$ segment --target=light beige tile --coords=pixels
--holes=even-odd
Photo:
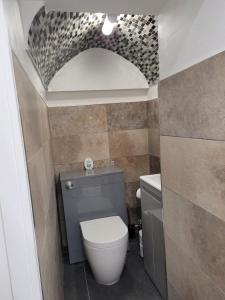
[[[146,128],[148,124],[147,106],[147,102],[132,102],[130,103],[121,103],[111,104],[107,105],[107,113],[109,129],[110,131],[121,130],[137,129]]]
[[[221,140],[225,140],[225,117],[224,119],[225,103],[224,99],[225,91],[225,51],[192,67],[166,79],[161,81],[159,84],[160,118],[161,135],[167,135],[210,139]]]
[[[96,133],[98,134],[74,135],[75,136],[56,137],[52,139],[52,144],[54,159],[55,164],[70,164],[78,162],[83,162],[86,157],[90,157],[94,160],[103,160],[109,158],[108,135],[107,133]]]
[[[154,128],[159,128],[159,100],[157,99],[152,100],[148,101],[148,127],[153,129]]]
[[[32,156],[37,151],[41,148],[43,142],[49,139],[49,134],[47,120],[47,113],[46,115],[47,107],[43,101],[30,82],[26,74],[20,65],[18,61],[14,58],[14,67],[16,83],[18,97],[21,117],[23,133],[25,142],[25,148],[28,161]]]
[[[76,162],[78,163],[66,164],[56,164],[55,167],[55,172],[56,176],[58,176],[60,172],[74,171],[79,170],[83,170],[84,168],[84,162]],[[111,163],[111,159],[107,159],[103,160],[95,160],[94,163],[94,167],[95,169],[107,167],[111,166],[112,162]]]
[[[174,287],[170,282],[167,282],[168,294],[168,300],[183,300],[183,299],[178,293]]]
[[[160,157],[156,156],[150,154],[149,156],[150,170],[150,174],[156,174],[161,173],[160,161]]]
[[[166,235],[172,239],[176,244],[170,252],[168,250],[169,245],[166,242],[167,254],[174,251],[177,246],[184,252],[177,263],[178,264],[184,261],[185,256],[184,253],[192,259],[194,263],[184,265],[184,269],[190,265],[190,271],[195,272],[195,265],[200,269],[219,287],[225,292],[225,222],[222,221],[208,212],[164,187],[163,190],[163,210],[164,226]],[[172,268],[173,262],[171,257],[167,255],[167,261],[170,265],[169,271]],[[185,278],[183,278],[183,287],[179,289],[186,288],[185,283]],[[197,274],[194,273],[189,275],[198,278]],[[197,294],[195,299],[205,299],[203,298],[197,298],[201,296]],[[169,280],[173,283],[169,272]],[[211,286],[206,284],[205,289]],[[192,287],[194,291],[198,287]],[[184,274],[180,276],[178,277],[186,276]],[[178,256],[174,253],[175,257]]]
[[[53,107],[48,109],[49,119],[51,131],[53,137],[64,136],[68,136],[85,133],[96,133],[105,132],[108,130],[106,109],[105,105],[92,105],[88,106],[81,106],[59,107]]]
[[[163,184],[167,187],[181,195],[210,212],[221,219],[225,220],[225,203],[224,199],[225,195],[225,142],[191,139],[185,138],[161,137],[161,154],[162,174]]]
[[[225,300],[225,295],[221,289],[203,272],[199,266],[195,264],[191,258],[187,255],[166,235],[165,237],[166,243],[167,274],[168,278],[169,285],[169,300],[206,300],[204,299],[213,300]]]
[[[140,176],[149,174],[149,156],[147,155],[143,155],[145,156],[136,156],[124,157],[116,158],[115,160],[115,164],[123,170],[125,175],[125,182],[135,182],[139,181],[139,178]]]
[[[156,156],[160,156],[160,133],[159,128],[149,128],[149,154]]]
[[[137,200],[136,196],[136,192],[139,187],[140,189],[140,182],[138,181],[134,182],[130,182],[126,183],[126,202],[129,208],[135,208],[139,206],[140,206],[140,201]]]
[[[110,156],[113,158],[125,156],[132,156],[143,155],[148,154],[148,130],[146,129],[134,129],[136,130],[113,131],[109,133],[109,138]]]
[[[49,126],[47,112],[47,107],[29,80],[21,66],[14,56],[14,64],[16,80],[22,123],[28,167],[29,181],[30,185],[34,219],[37,244],[37,249],[41,274],[43,293],[44,298],[50,300],[64,300],[63,292],[62,269],[59,241],[56,244],[56,237],[59,233],[57,221],[57,208],[55,192],[55,186],[54,173],[50,140]]]

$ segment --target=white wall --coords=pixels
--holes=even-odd
[[[169,0],[159,17],[159,43],[160,79],[165,78],[201,61],[222,51],[225,50],[225,0]]]
[[[19,2],[21,14],[23,29],[24,33],[24,37],[26,45],[27,45],[28,37],[29,30],[34,17],[42,6],[45,5],[45,1],[43,0],[19,0]]]
[[[82,52],[73,58],[58,71],[50,82],[48,90],[51,91],[73,91],[104,90],[135,89],[148,88],[148,83],[142,72],[133,64],[119,55],[111,51],[100,48],[92,48]]]
[[[152,100],[158,97],[158,84],[147,89],[112,90],[104,91],[86,91],[64,92],[49,92],[46,94],[47,104],[49,107],[60,106],[77,106],[84,105],[112,103],[132,102],[145,101]]]
[[[24,35],[21,17],[20,7],[18,1],[19,0],[3,0],[4,6],[4,10],[7,21],[9,35],[11,47],[15,54],[18,58],[23,67],[27,73],[31,81],[36,88],[40,94],[44,99],[45,91],[39,76],[38,75],[26,51],[26,43],[24,39]]]
[[[77,1],[71,0],[46,0],[46,5],[49,10],[73,11],[82,12],[97,12],[112,13],[119,14],[123,13],[130,14],[158,14],[163,5],[168,1],[166,0],[122,0],[118,1],[94,0],[75,0]]]

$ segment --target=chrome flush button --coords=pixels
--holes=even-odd
[[[70,181],[67,181],[65,184],[65,188],[69,190],[71,190],[75,188],[74,184]]]

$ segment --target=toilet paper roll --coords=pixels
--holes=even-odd
[[[139,188],[136,193],[136,197],[139,199],[141,199],[141,189]]]

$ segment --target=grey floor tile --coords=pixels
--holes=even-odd
[[[67,264],[64,265],[64,288],[65,300],[89,300],[87,286],[85,275],[84,264],[82,263],[80,264],[75,264],[71,265]]]
[[[160,300],[162,299],[146,273],[145,273],[142,259],[136,254],[136,245],[131,245],[128,254],[126,264],[122,275],[120,281],[116,284],[112,286],[104,286],[97,284],[93,277],[92,273],[87,263],[85,265],[90,296],[90,300],[113,300],[117,299],[122,300]]]
[[[162,300],[162,299],[148,276],[144,270],[143,261],[138,254],[138,246],[136,242],[130,243],[130,245],[125,267],[123,273],[119,282],[112,286],[105,286],[97,284],[94,278],[87,262],[79,264],[71,265],[66,264],[65,267],[64,283],[65,293],[65,300],[114,300]]]

